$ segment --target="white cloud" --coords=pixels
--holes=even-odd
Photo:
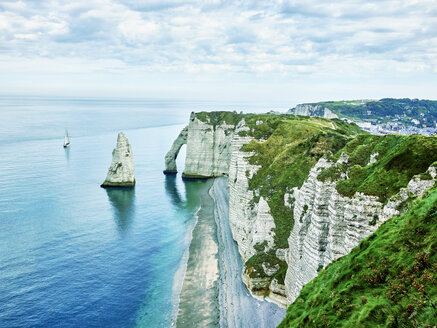
[[[0,65],[0,70],[23,72],[19,68],[25,66],[29,73],[44,68],[56,67],[57,71],[89,73],[109,71],[128,72],[132,71],[218,74],[222,73],[282,75],[294,80],[310,77],[317,79],[342,74],[344,78],[376,78],[383,76],[394,80],[401,74],[435,73],[437,69],[437,5],[434,0],[408,1],[385,0],[319,1],[272,0],[268,1],[242,0],[237,1],[223,0],[186,1],[176,0],[151,1],[129,0],[79,0],[72,2],[52,0],[38,2],[21,0],[0,3]]]

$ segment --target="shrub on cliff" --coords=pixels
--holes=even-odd
[[[418,135],[407,136],[399,135],[376,136],[372,135],[359,135],[336,154],[333,159],[338,159],[343,152],[349,155],[349,161],[341,167],[341,171],[348,171],[349,178],[338,182],[336,187],[338,192],[345,196],[352,197],[357,192],[377,196],[381,202],[385,202],[392,196],[398,193],[401,188],[405,187],[414,175],[421,174],[426,179],[425,172],[431,164],[437,160],[437,138]],[[340,167],[325,169],[317,178],[323,181],[328,178],[335,179],[339,178]],[[372,164],[368,164],[372,153],[376,156],[377,161]]]

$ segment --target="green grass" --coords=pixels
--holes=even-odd
[[[284,205],[284,195],[294,187],[300,187],[306,179],[310,170],[320,158],[328,152],[335,152],[344,147],[351,137],[363,132],[355,125],[348,124],[339,120],[330,120],[288,115],[278,115],[266,114],[260,115],[250,114],[245,117],[246,123],[251,129],[246,133],[256,139],[243,146],[242,150],[255,153],[249,159],[249,163],[262,166],[249,181],[249,190],[259,191],[259,197],[254,197],[253,201],[257,202],[260,196],[264,197],[269,205],[271,214],[274,219],[275,224],[274,233],[275,248],[288,248],[288,238],[294,223],[293,210]],[[279,263],[281,267],[277,274],[272,276],[282,283],[287,268],[286,263],[277,259],[275,253],[271,252],[258,252],[245,263],[249,270],[252,267],[259,268],[264,261],[272,265]],[[259,276],[260,269],[256,271],[252,276]],[[257,125],[255,121],[262,121],[263,123]]]
[[[378,100],[367,100],[337,101],[330,101],[307,104],[312,106],[320,105],[325,108],[329,109],[340,117],[347,118],[358,121],[373,119],[383,122],[390,121],[394,119],[402,121],[404,125],[413,125],[411,121],[413,119],[419,120],[421,125],[430,127],[434,127],[437,120],[437,101],[410,99],[406,98],[402,99],[385,98]]]
[[[326,269],[320,271],[318,276],[304,286],[298,298],[289,307],[285,318],[279,327],[430,327],[437,325],[437,205],[437,188],[433,188],[422,200],[416,200],[405,214],[388,220],[374,233],[364,240],[347,255],[328,265]]]
[[[238,113],[234,111],[233,112],[227,111],[216,111],[210,112],[202,111],[204,112],[199,112],[195,113],[197,119],[198,119],[203,122],[211,124],[212,124],[214,128],[216,125],[223,124],[223,122],[229,125],[236,125],[244,116],[244,114]]]
[[[334,160],[339,158],[341,153],[345,152],[350,156],[347,165],[326,169],[317,178],[323,181],[327,179],[339,180],[341,172],[349,171],[349,179],[338,181],[336,188],[339,193],[345,196],[352,197],[357,191],[369,195],[379,196],[380,201],[385,202],[392,196],[398,193],[401,188],[405,187],[414,175],[421,174],[424,179],[429,176],[425,172],[437,159],[437,138],[418,135],[409,136],[395,135],[380,136],[368,135],[361,135],[350,142],[333,157]],[[377,162],[371,165],[367,165],[373,153],[378,153]]]
[[[260,251],[255,255],[250,258],[246,263],[246,267],[249,272],[249,276],[252,278],[262,277],[266,277],[263,270],[262,265],[263,263],[267,263],[271,266],[279,265],[279,270],[271,277],[277,279],[279,283],[284,284],[285,275],[287,268],[286,262],[281,260],[277,258],[275,254],[275,250],[273,249],[265,253],[264,250]]]

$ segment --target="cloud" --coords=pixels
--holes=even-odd
[[[310,74],[323,76],[340,70],[345,74],[356,76],[391,70],[403,72],[437,71],[437,40],[435,33],[437,26],[437,6],[434,1],[356,0],[331,2],[311,0],[306,1],[284,0],[257,1],[253,0],[204,0],[200,1],[162,0],[141,1],[137,0],[79,0],[72,2],[56,0],[41,1],[21,0],[0,3],[0,59],[5,62],[36,61],[47,58],[57,62],[56,68],[62,70],[62,63],[105,62],[95,66],[104,71],[112,62],[114,70],[141,70],[159,72],[240,72],[249,73],[270,72],[297,77]],[[87,64],[84,69],[94,70]]]

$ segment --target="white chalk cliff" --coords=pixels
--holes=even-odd
[[[234,240],[237,242],[239,252],[245,262],[258,252],[254,247],[256,244],[265,244],[264,252],[274,248],[274,235],[273,228],[275,228],[274,220],[270,213],[270,207],[262,196],[257,203],[253,201],[255,195],[253,190],[249,190],[249,181],[259,168],[259,166],[251,165],[247,160],[253,153],[240,150],[242,147],[253,139],[248,136],[240,136],[238,132],[247,131],[249,130],[243,119],[237,126],[235,134],[231,144],[232,149],[229,172],[229,186],[230,190],[229,201],[229,220]],[[279,268],[264,266],[260,277],[255,277],[251,278],[246,268],[243,273],[243,280],[254,296],[267,296],[274,302],[280,304],[285,304],[284,286],[279,284],[276,280],[273,280],[269,277],[276,272]]]
[[[184,127],[176,139],[173,143],[171,148],[168,152],[165,157],[165,168],[164,173],[166,174],[170,174],[177,173],[176,159],[180,150],[183,145],[187,143],[188,131],[188,126]]]
[[[235,126],[231,124],[227,124],[223,122],[220,125],[213,122],[204,122],[198,119],[194,113],[192,113],[188,127],[187,140],[187,147],[185,165],[183,177],[190,178],[227,176],[229,172],[229,167],[231,151],[231,144],[234,134]]]
[[[423,180],[416,176],[409,183],[407,187],[402,189],[385,204],[379,201],[378,197],[357,193],[351,198],[340,195],[336,189],[336,182],[329,180],[324,182],[316,179],[322,169],[336,165],[322,157],[311,170],[308,178],[300,188],[295,188],[289,193],[285,195],[285,203],[293,208],[295,221],[293,229],[288,240],[289,246],[287,257],[288,268],[285,280],[285,287],[287,298],[287,304],[291,304],[298,296],[302,287],[316,276],[318,272],[334,260],[349,253],[362,240],[375,231],[384,222],[395,215],[399,214],[399,205],[409,197],[408,192],[418,196],[433,186],[437,175],[435,166],[428,168],[431,180]],[[343,154],[338,162],[346,162],[348,157]]]
[[[135,185],[135,179],[134,164],[132,148],[128,140],[122,131],[118,135],[116,148],[112,151],[112,161],[108,171],[107,177],[101,186],[104,187],[131,187]]]
[[[278,259],[289,263],[284,284],[279,283],[274,276],[280,267],[266,262],[255,268],[245,268],[241,278],[255,297],[265,297],[281,306],[289,305],[298,295],[302,287],[317,275],[317,272],[334,260],[349,253],[358,243],[374,231],[384,222],[391,217],[399,214],[401,204],[413,194],[419,195],[434,186],[437,173],[435,166],[429,168],[427,177],[413,177],[408,185],[386,203],[379,201],[378,197],[357,193],[352,197],[346,197],[339,194],[336,189],[336,181],[327,180],[321,181],[316,178],[322,170],[338,164],[322,157],[311,170],[306,180],[301,187],[287,190],[283,202],[293,211],[294,225],[288,240],[289,248],[278,249],[274,241],[275,221],[271,214],[267,200],[260,196],[258,190],[249,190],[249,181],[261,167],[248,163],[253,153],[241,150],[243,146],[253,139],[243,117],[236,125],[223,122],[201,120],[192,113],[187,130],[173,146],[168,158],[173,161],[178,150],[186,135],[187,150],[184,177],[212,177],[228,175],[229,193],[229,222],[233,237],[238,245],[238,250],[244,262],[260,252],[274,253]],[[369,166],[378,160],[378,152],[369,157]],[[343,164],[348,161],[348,156],[343,154],[337,162]],[[309,108],[299,107],[299,113],[308,114]],[[341,178],[348,178],[345,172]],[[333,116],[328,111],[325,116]]]
[[[329,119],[338,118],[338,116],[329,109],[318,104],[300,104],[296,106],[296,107],[289,110],[288,113],[294,115],[308,116],[315,117],[321,117]]]

